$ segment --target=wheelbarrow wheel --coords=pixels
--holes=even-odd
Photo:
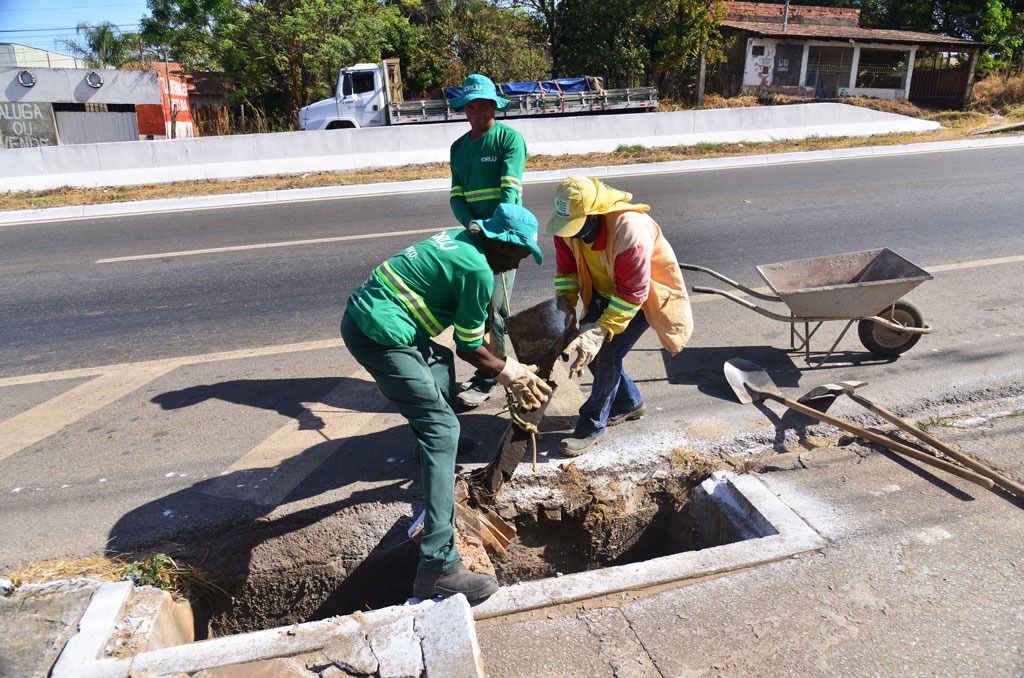
[[[921,334],[893,330],[869,320],[861,320],[858,324],[858,332],[861,343],[872,353],[882,356],[897,356],[912,348],[921,338]],[[909,327],[921,328],[925,326],[922,312],[915,304],[902,299],[876,315],[893,323]]]

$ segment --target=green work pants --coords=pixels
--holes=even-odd
[[[429,340],[418,346],[384,346],[369,339],[346,311],[341,324],[341,333],[347,348],[355,358],[371,375],[382,392],[408,421],[418,442],[425,510],[424,530],[419,545],[420,552],[418,570],[422,572],[438,572],[446,570],[460,560],[454,537],[455,504],[454,499],[454,473],[460,425],[450,403],[455,390],[454,354],[451,350]]]

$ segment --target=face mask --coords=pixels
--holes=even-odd
[[[597,228],[601,221],[601,215],[588,215],[581,230],[573,236],[573,238],[582,239],[588,236]]]

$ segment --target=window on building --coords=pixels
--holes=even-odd
[[[853,49],[844,47],[812,46],[808,47],[808,58],[806,86],[813,88],[815,98],[832,98],[836,97],[840,88],[848,88],[852,64]]]
[[[860,55],[857,72],[856,83],[856,88],[902,89],[906,88],[906,78],[909,60],[909,51],[896,50],[862,49]]]

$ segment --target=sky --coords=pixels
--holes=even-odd
[[[133,32],[137,30],[140,18],[148,13],[147,0],[0,0],[0,42],[16,43],[60,53],[67,53],[55,40],[62,38],[81,41],[82,36],[75,31],[79,23],[86,22],[94,25],[108,21],[116,25],[124,32]]]

